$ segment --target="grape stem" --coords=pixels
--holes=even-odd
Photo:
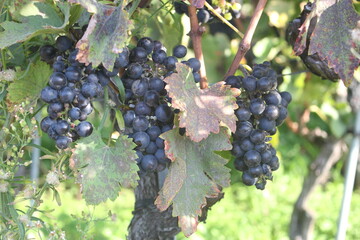
[[[267,2],[267,0],[259,0],[254,13],[252,17],[249,25],[245,33],[244,37],[240,43],[240,45],[235,57],[230,67],[224,77],[224,81],[228,76],[234,75],[240,63],[240,62],[250,48],[251,44],[251,41],[263,11],[265,6]]]
[[[244,36],[245,35],[241,32],[227,20],[217,12],[216,11],[210,4],[205,1],[204,6],[205,6],[218,18],[225,24],[229,27],[241,37],[239,38],[243,38]]]
[[[200,62],[201,63],[200,74],[201,79],[200,80],[200,89],[204,89],[208,88],[208,81],[207,81],[205,65],[202,49],[201,37],[204,31],[205,30],[201,27],[199,25],[196,12],[196,7],[192,5],[192,0],[189,0],[190,4],[188,7],[188,9],[190,21],[191,31],[190,29],[189,36],[190,36],[193,43],[195,56]]]

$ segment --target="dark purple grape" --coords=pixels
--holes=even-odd
[[[161,128],[162,132],[163,133],[169,131],[173,129],[173,125],[171,124],[166,125],[162,126],[162,130]]]
[[[265,150],[265,151],[261,153],[262,164],[263,163],[269,163],[273,156],[269,150]]]
[[[56,140],[59,136],[56,131],[55,129],[57,124],[56,122],[55,124],[53,124],[48,128],[47,133],[50,138],[54,140]]]
[[[235,113],[238,119],[238,121],[248,121],[250,118],[252,114],[251,113],[249,109],[244,107],[242,107],[238,108],[235,112]]]
[[[41,98],[44,102],[49,103],[54,102],[58,100],[58,91],[48,86],[46,86],[41,92]]]
[[[245,163],[243,159],[244,158],[236,158],[234,162],[234,166],[236,170],[240,171],[244,171],[248,170],[248,168]]]
[[[54,72],[60,72],[64,71],[65,67],[65,65],[64,61],[60,60],[61,61],[55,61],[53,65],[52,66]]]
[[[191,58],[187,60],[187,64],[191,69],[192,67],[193,72],[198,72],[200,70],[201,66],[201,64],[199,60],[195,58]]]
[[[140,96],[144,96],[144,95],[148,89],[148,83],[145,81],[141,80],[138,80],[134,81],[131,88],[134,95],[140,97]]]
[[[130,78],[135,79],[139,79],[141,76],[143,72],[143,69],[139,63],[133,63],[129,65],[127,69],[127,74]]]
[[[149,172],[154,172],[157,168],[158,164],[157,160],[154,155],[146,155],[142,158],[141,162],[141,166],[144,171]]]
[[[50,45],[45,45],[40,48],[40,54],[41,60],[45,61],[47,62],[52,60],[56,55],[56,48]]]
[[[187,48],[185,46],[181,45],[178,45],[174,47],[173,50],[173,55],[178,58],[182,58],[186,56],[187,52]]]
[[[262,143],[265,140],[266,134],[265,132],[259,129],[256,129],[252,130],[252,131],[250,135],[250,139],[254,144],[258,144]]]
[[[162,64],[167,57],[167,56],[166,52],[162,50],[157,50],[159,51],[155,51],[152,55],[153,62],[157,63]]]
[[[61,102],[64,103],[69,103],[73,102],[74,99],[76,94],[74,90],[72,88],[68,87],[66,87],[62,88],[59,92],[59,97]]]
[[[129,63],[129,52],[128,48],[124,48],[122,52],[120,53],[119,54],[115,61],[114,66],[116,68],[122,68],[126,67]]]
[[[138,150],[136,150],[136,152],[137,156],[138,156],[136,160],[137,164],[140,164],[143,157],[143,155],[142,151]]]
[[[105,86],[109,84],[110,80],[110,79],[106,74],[105,75],[103,71],[99,71],[96,73],[99,79],[99,84],[100,82],[101,86]]]
[[[231,86],[233,88],[240,88],[241,86],[241,81],[242,79],[240,77],[236,76],[230,76],[226,78],[225,82],[226,84]]]
[[[56,40],[55,45],[58,51],[63,52],[67,51],[68,50],[72,47],[73,43],[73,41],[69,38],[66,36],[59,36]]]
[[[133,141],[137,144],[139,148],[143,150],[147,148],[150,143],[150,139],[149,135],[145,132],[141,131],[134,133],[133,137]]]
[[[145,102],[141,101],[139,102],[135,105],[135,109],[134,109],[136,114],[139,115],[150,115],[151,113],[151,109]]]
[[[277,119],[276,120],[276,126],[277,126],[281,125],[286,118],[288,114],[288,112],[286,108],[280,105],[279,108],[279,115]]]
[[[266,106],[263,100],[259,98],[255,98],[250,101],[250,105],[249,108],[250,112],[254,115],[258,115],[262,114],[265,109]]]
[[[117,75],[118,75],[118,74],[120,70],[120,68],[117,68],[113,67],[112,71],[107,70],[105,69],[103,70],[106,76],[109,77],[113,77]],[[107,85],[106,83],[105,85]]]
[[[258,128],[268,132],[272,130],[275,126],[276,128],[275,121],[267,119],[268,118],[263,117],[259,119],[259,121]]]
[[[247,76],[242,79],[242,87],[248,92],[254,92],[256,89],[256,78],[252,76]]]
[[[261,160],[261,154],[254,150],[249,150],[251,151],[247,151],[244,156],[244,161],[245,163],[249,168],[254,167],[260,164]]]
[[[157,106],[155,111],[155,115],[158,121],[165,123],[166,123],[170,122],[173,118],[174,114],[170,107],[166,104],[162,104],[158,106]]]
[[[148,106],[153,107],[157,106],[159,103],[159,94],[154,90],[150,90],[146,92],[144,96],[144,101]]]
[[[254,185],[256,183],[257,179],[251,176],[251,174],[246,171],[244,173],[243,171],[242,180],[242,181],[245,185],[250,186]]]
[[[257,166],[249,168],[248,172],[249,172],[250,175],[256,178],[256,177],[260,177],[263,173],[262,166],[260,165]]]
[[[195,72],[194,74],[193,72],[194,81],[195,83],[199,83],[201,79],[201,77],[199,73]]]
[[[257,82],[257,90],[262,92],[266,92],[272,89],[273,86],[273,82],[267,77],[264,77],[260,78]]]
[[[208,10],[207,12],[207,10],[202,8],[203,9],[199,9],[197,13],[197,17],[199,22],[202,23],[203,23],[203,24],[208,22],[210,18],[210,14]]]
[[[231,152],[233,156],[238,157],[242,157],[245,153],[244,149],[243,151],[239,143],[238,142],[234,142],[233,145]]]
[[[55,126],[55,130],[58,135],[63,135],[69,132],[70,128],[70,124],[65,120],[58,120]]]
[[[272,171],[274,171],[278,169],[280,165],[279,162],[279,160],[277,156],[273,156],[268,164],[270,167]]]
[[[156,144],[159,149],[163,149],[165,145],[164,144],[164,140],[159,137],[158,137],[155,142],[156,142]]]
[[[136,47],[132,49],[130,53],[129,58],[131,62],[146,62],[147,58],[147,52],[144,48],[140,47]]]
[[[98,85],[94,83],[88,82],[87,82],[83,84],[81,88],[81,92],[83,95],[83,96],[91,98],[95,98],[97,96],[98,92]]]
[[[261,153],[265,151],[267,148],[267,144],[265,143],[258,143],[260,144],[256,144],[254,147],[255,150]]]
[[[92,104],[90,102],[88,105],[82,108],[81,107],[81,112],[87,114],[85,115],[89,115],[93,110]]]
[[[64,105],[62,103],[58,102],[53,102],[55,103],[50,103],[48,106],[48,107],[47,111],[49,112],[53,112],[58,113],[64,111]]]
[[[147,130],[149,126],[149,122],[148,119],[142,116],[137,116],[133,121],[132,126],[135,131],[145,131]]]
[[[164,48],[164,47],[160,41],[156,40],[154,40],[153,43],[154,43],[154,47],[153,52],[155,52]]]
[[[76,49],[70,53],[68,59],[68,60],[70,64],[75,66],[79,65],[79,63],[76,59],[78,53],[78,49]]]
[[[93,73],[91,73],[91,75],[90,73],[86,79],[87,82],[94,83],[99,83],[99,78],[97,74]]]
[[[280,94],[283,100],[284,99],[287,103],[288,104],[292,101],[292,97],[290,93],[285,91],[281,92],[280,93]]]
[[[72,141],[73,140],[69,137],[65,136],[59,136],[56,140],[56,146],[60,149],[65,149],[69,147],[69,145]]]
[[[75,107],[71,108],[68,112],[68,115],[72,122],[73,121],[79,120],[81,116],[81,112],[80,108]]]
[[[93,130],[93,127],[91,123],[86,121],[82,121],[84,122],[80,122],[75,128],[75,129],[77,133],[80,137],[86,137],[90,136]]]
[[[263,182],[259,182],[255,184],[255,187],[260,190],[264,190],[265,189],[266,181],[261,181]]]
[[[245,151],[249,151],[253,149],[254,147],[254,145],[249,138],[244,138],[246,139],[241,140],[240,145],[241,149],[243,149]]]
[[[267,105],[265,109],[263,115],[270,120],[276,120],[279,116],[279,108],[277,106],[273,105]]]
[[[90,102],[90,100],[83,95],[81,94],[77,94],[75,97],[74,102],[73,100],[73,105],[80,108],[86,107]]]
[[[157,149],[156,153],[155,151],[155,156],[158,161],[159,162],[165,164],[169,163],[170,162],[169,160],[166,156],[164,149]]]
[[[147,147],[146,146],[145,152],[148,154],[155,154],[155,153],[157,150],[158,149],[155,142],[151,141]]]
[[[137,47],[141,47],[145,49],[147,54],[149,54],[153,51],[154,47],[154,43],[151,38],[147,37],[144,37],[140,39],[137,44]]]
[[[59,90],[65,86],[67,85],[67,81],[66,77],[63,73],[59,72],[54,72],[50,77],[49,83],[50,87],[54,89]]]
[[[165,65],[166,69],[170,71],[175,69],[176,68],[176,64],[178,61],[175,57],[171,56],[167,57],[166,57],[163,63]]]
[[[282,99],[280,94],[277,91],[273,90],[275,91],[271,91],[267,94],[263,96],[263,98],[268,105],[274,105],[276,106],[280,104],[281,103],[281,99]]]
[[[146,132],[147,132],[150,138],[150,140],[155,141],[156,141],[156,140],[161,133],[161,129],[157,126],[150,126],[152,127],[148,128]]]
[[[43,132],[47,132],[51,125],[56,124],[56,120],[53,119],[48,116],[44,118],[43,118],[40,124],[41,129]]]
[[[237,122],[237,128],[235,134],[235,136],[239,138],[243,138],[248,137],[253,129],[253,127],[251,123],[247,121],[240,121],[242,122]]]
[[[134,120],[136,116],[135,111],[131,110],[128,111],[123,115],[125,126],[130,127],[132,126],[133,120]]]
[[[165,85],[164,81],[160,79],[156,77],[154,79],[153,77],[150,81],[149,87],[151,90],[155,90],[155,91],[159,92],[164,89]]]

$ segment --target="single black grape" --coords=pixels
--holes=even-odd
[[[182,58],[186,56],[187,52],[187,48],[185,46],[181,45],[178,45],[174,47],[173,50],[173,55],[178,58]]]
[[[55,126],[55,130],[58,135],[63,135],[69,132],[70,128],[70,124],[65,120],[58,120]]]
[[[244,156],[244,161],[247,166],[251,168],[259,165],[261,161],[261,154],[254,150],[250,150],[246,152]]]
[[[148,106],[153,107],[157,106],[159,103],[159,94],[154,90],[150,90],[146,92],[144,96],[144,101]]]
[[[73,121],[79,120],[81,116],[81,112],[80,108],[75,107],[71,108],[68,112],[68,115],[72,122]]]
[[[50,45],[45,45],[40,48],[40,56],[42,60],[47,62],[52,60],[56,55],[56,48]]]
[[[146,62],[147,60],[147,54],[148,54],[146,50],[142,47],[136,47],[130,51],[130,55],[129,58],[131,62],[137,62],[141,63],[142,62]]]
[[[201,66],[201,64],[199,60],[195,58],[190,58],[189,60],[188,58],[187,65],[189,65],[190,68],[192,68],[193,72],[198,72],[200,70]]]
[[[49,103],[54,102],[58,100],[58,91],[48,86],[47,86],[43,89],[42,90],[40,96],[43,101],[47,103]]]
[[[49,85],[54,89],[59,90],[65,86],[66,86],[67,82],[67,78],[66,77],[63,73],[59,72],[55,72],[50,76]]]
[[[153,51],[154,47],[154,43],[151,38],[147,37],[144,37],[140,39],[137,44],[138,47],[141,47],[145,49],[147,54],[149,54]]]
[[[174,114],[170,107],[166,104],[162,104],[158,106],[157,106],[155,111],[155,115],[158,121],[159,120],[161,122],[166,123],[172,120]]]
[[[61,102],[64,103],[69,103],[73,102],[74,99],[76,94],[74,90],[72,88],[68,87],[66,87],[62,88],[59,92],[59,97]]]
[[[68,50],[72,47],[73,43],[73,41],[69,38],[66,36],[59,36],[56,40],[55,45],[58,51],[63,52],[67,51]]]
[[[150,139],[149,135],[145,132],[141,131],[134,133],[133,137],[133,141],[137,144],[139,148],[145,150],[148,146],[150,143]]]
[[[51,125],[56,124],[56,120],[53,119],[49,117],[44,117],[46,118],[43,118],[40,124],[41,129],[43,132],[47,132]]]
[[[154,155],[146,155],[142,158],[141,162],[141,166],[144,171],[148,172],[152,172],[156,170],[158,165],[158,164],[157,160]]]
[[[130,78],[135,79],[136,79],[140,78],[142,73],[143,73],[143,69],[139,63],[133,63],[129,65],[127,69],[127,74]]]
[[[91,123],[86,121],[82,121],[84,122],[80,122],[75,128],[75,129],[77,133],[80,137],[85,137],[90,136],[93,130],[93,127]]]
[[[157,63],[162,64],[165,60],[167,57],[167,56],[166,52],[162,50],[157,50],[159,51],[155,51],[152,55],[152,58],[155,63]]]
[[[149,122],[147,118],[142,116],[137,116],[133,121],[132,126],[135,131],[145,131],[147,130],[149,126]]]
[[[139,102],[135,105],[135,109],[134,109],[136,114],[139,115],[150,115],[151,113],[151,109],[145,102],[141,101]]]
[[[59,136],[56,140],[56,146],[60,149],[65,149],[69,147],[69,145],[72,141],[73,140],[69,137],[65,136]]]
[[[257,179],[252,176],[251,175],[249,172],[245,171],[244,173],[243,171],[242,179],[243,183],[248,186],[251,186],[255,184],[257,180]]]

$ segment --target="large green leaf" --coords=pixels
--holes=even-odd
[[[132,23],[129,19],[128,12],[124,10],[121,4],[117,8],[98,3],[93,0],[71,0],[68,2],[80,4],[93,14],[91,18],[86,31],[82,39],[77,43],[76,47],[80,49],[77,58],[80,62],[87,64],[92,63],[93,67],[96,67],[102,63],[105,68],[112,71],[117,54],[121,52],[126,45],[129,39],[129,31],[133,28]]]
[[[207,137],[211,133],[218,133],[220,129],[220,123],[225,124],[233,132],[235,132],[237,119],[234,113],[234,109],[238,107],[236,103],[236,97],[240,93],[238,89],[232,88],[228,85],[224,85],[224,82],[219,82],[206,89],[200,89],[196,86],[191,69],[184,64],[180,63],[177,63],[177,73],[172,74],[163,80],[167,83],[166,88],[172,100],[172,106],[180,110],[179,116],[180,116],[179,127],[186,127],[186,134],[194,141],[198,142]]]
[[[33,37],[40,34],[45,34],[58,33],[63,31],[69,20],[70,14],[70,5],[67,3],[57,2],[56,7],[50,4],[43,2],[35,1],[26,5],[20,10],[19,14],[21,14],[21,22],[7,21],[0,24],[0,26],[4,28],[4,32],[0,32],[0,48],[4,48],[16,43],[24,41]],[[62,12],[63,16],[59,15],[56,8],[58,8]]]
[[[115,145],[111,147],[106,145],[101,138],[100,132],[94,131],[91,136],[80,140],[77,144],[73,156],[74,167],[78,174],[78,182],[80,183],[83,196],[87,204],[96,205],[108,199],[115,200],[118,196],[120,189],[120,185],[125,186],[130,186],[135,187],[139,178],[137,173],[138,169],[135,159],[137,158],[136,152],[132,149],[137,146],[126,136],[121,136],[116,140]]]
[[[9,85],[8,90],[7,101],[10,106],[13,106],[14,104],[18,104],[27,100],[31,102],[31,103],[35,103],[40,96],[41,91],[47,84],[52,71],[51,70],[49,65],[41,61],[39,61],[30,65],[28,71],[24,73],[25,72],[18,72],[15,80]]]
[[[166,210],[173,203],[173,216],[179,216],[181,226],[185,234],[190,235],[196,227],[193,226],[197,224],[197,218],[201,213],[202,207],[206,205],[206,197],[216,197],[220,191],[219,186],[225,187],[229,185],[230,179],[230,170],[224,165],[229,161],[214,153],[214,151],[230,150],[232,146],[225,128],[222,128],[218,134],[210,134],[208,138],[199,142],[193,142],[188,137],[179,135],[179,129],[176,128],[161,135],[165,140],[165,148],[166,154],[172,161],[162,189],[160,190],[159,195],[155,202],[158,208],[162,211]]]

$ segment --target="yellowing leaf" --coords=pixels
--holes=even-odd
[[[166,88],[172,100],[172,106],[180,110],[179,117],[179,127],[186,127],[186,133],[193,141],[198,142],[208,137],[210,133],[219,133],[220,127],[220,122],[226,125],[233,132],[235,132],[237,119],[234,113],[234,109],[237,109],[236,98],[240,93],[238,89],[230,88],[229,84],[224,86],[224,82],[219,82],[206,89],[198,89],[194,81],[191,69],[184,64],[177,63],[176,72],[164,79],[167,84]]]
[[[218,134],[210,134],[208,138],[198,142],[194,142],[186,136],[182,136],[178,133],[179,129],[176,128],[161,135],[165,140],[165,150],[166,154],[172,161],[162,189],[160,190],[159,195],[155,202],[158,208],[162,211],[166,210],[172,203],[173,207],[173,216],[178,216],[184,232],[189,235],[196,229],[197,221],[197,217],[201,214],[201,210],[206,204],[206,197],[216,197],[220,192],[219,186],[225,187],[229,185],[230,179],[230,169],[224,166],[229,161],[214,153],[214,151],[230,150],[232,146],[225,128],[222,128]]]
[[[81,185],[82,194],[87,204],[96,205],[108,199],[115,200],[118,196],[120,189],[120,185],[122,185],[135,187],[139,178],[137,173],[138,169],[135,159],[137,158],[136,152],[132,149],[136,146],[131,139],[121,135],[116,141],[114,146],[112,147],[107,146],[103,141],[99,132],[94,131],[91,136],[78,141],[73,156],[74,167],[78,174],[78,181]]]

